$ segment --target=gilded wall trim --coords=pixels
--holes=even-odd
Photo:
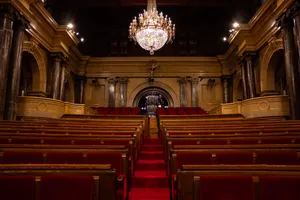
[[[81,114],[96,115],[97,113],[90,107],[84,104],[77,104],[68,102],[64,102],[62,101],[49,98],[36,97],[30,96],[19,96],[18,99],[17,103],[18,107],[17,112],[17,116],[22,117],[26,116],[27,117],[42,117],[58,119],[62,117],[65,114]]]
[[[288,96],[285,96],[279,95],[277,96],[273,96],[259,97],[231,103],[223,104],[221,104],[214,109],[210,111],[210,114],[242,114],[245,118],[266,117],[273,116],[284,117],[288,117],[289,115],[289,107]]]

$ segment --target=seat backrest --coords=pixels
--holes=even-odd
[[[33,176],[0,176],[0,192],[1,196],[0,198],[4,200],[21,200],[19,199],[26,200],[30,200],[34,199],[35,194],[34,189],[35,191],[35,177]]]
[[[300,189],[299,191],[300,183],[300,177],[286,176],[261,176],[259,179],[259,183],[260,189],[259,187],[260,195],[260,200],[271,200],[269,199],[276,200],[283,200],[281,199],[288,200],[293,200],[300,199]]]
[[[2,164],[42,164],[44,161],[44,157],[42,152],[31,152],[13,151],[6,151],[1,154],[0,155],[2,158],[2,159],[0,158],[0,162],[2,162]]]
[[[226,200],[254,200],[253,189],[253,184],[252,177],[250,176],[201,176],[200,179],[200,199],[207,200],[221,200],[219,199]]]
[[[297,152],[295,151],[266,151],[262,152],[257,152],[256,155],[256,164],[260,164],[279,165],[298,165],[300,164]]]

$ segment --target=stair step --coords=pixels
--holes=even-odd
[[[141,146],[141,150],[144,151],[163,151],[164,149],[162,145],[147,145],[149,144]]]
[[[129,194],[129,199],[132,200],[169,200],[170,196],[170,192],[169,188],[132,188]]]
[[[144,140],[144,144],[154,144],[155,145],[156,144],[157,145],[161,144],[161,139],[159,138],[148,138],[150,139],[146,139]]]
[[[164,151],[141,151],[140,154],[140,159],[150,159],[155,160],[164,159]]]
[[[165,170],[166,168],[166,166],[164,160],[139,160],[136,164],[136,170]]]
[[[167,188],[169,185],[169,181],[167,176],[166,175],[164,170],[154,171],[142,171],[138,170],[135,172],[135,176],[132,177],[131,184],[132,188]]]

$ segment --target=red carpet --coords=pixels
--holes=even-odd
[[[140,158],[136,165],[136,170],[135,174],[132,178],[131,183],[131,190],[129,196],[129,200],[166,200],[170,199],[170,195],[168,179],[166,175],[166,166],[164,160],[164,154],[163,147],[160,143],[160,139],[145,139],[144,145],[141,147]]]

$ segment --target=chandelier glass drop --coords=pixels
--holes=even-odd
[[[167,43],[172,42],[175,37],[175,23],[173,26],[171,19],[167,15],[164,17],[163,13],[158,13],[156,5],[156,0],[148,0],[147,11],[145,9],[143,14],[139,14],[138,19],[135,17],[129,27],[129,38],[132,39],[140,45],[144,50],[150,51],[150,55],[153,55],[155,50],[156,51],[160,49]]]

